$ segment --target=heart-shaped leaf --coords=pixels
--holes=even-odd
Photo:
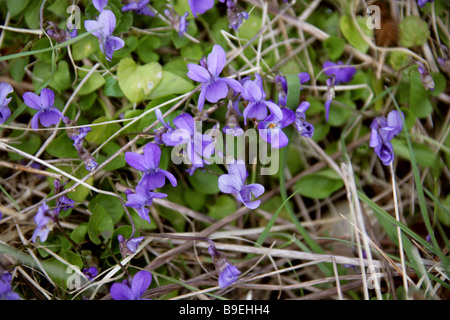
[[[140,102],[146,98],[160,83],[162,76],[162,68],[160,64],[156,62],[148,63],[144,65],[137,65],[132,58],[126,57],[119,62],[117,75],[120,89],[121,89],[130,102],[135,103]]]

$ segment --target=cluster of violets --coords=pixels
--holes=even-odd
[[[287,81],[283,75],[277,75],[274,80],[279,90],[277,103],[267,98],[262,76],[258,74],[238,80],[220,76],[227,63],[225,50],[220,45],[214,45],[210,54],[200,60],[199,64],[188,63],[187,77],[202,84],[196,108],[202,112],[206,101],[213,104],[230,97],[228,107],[227,122],[223,128],[223,133],[238,136],[245,133],[240,126],[239,119],[243,120],[244,125],[251,121],[258,130],[262,139],[276,148],[283,148],[290,142],[283,129],[292,124],[300,135],[309,138],[313,136],[314,126],[306,120],[306,113],[310,106],[307,101],[302,101],[294,113],[287,105]],[[162,127],[155,131],[154,143],[149,142],[142,148],[142,152],[125,152],[125,160],[130,166],[142,173],[141,178],[134,190],[126,190],[127,201],[125,205],[134,209],[143,220],[150,222],[149,209],[155,199],[166,198],[167,194],[157,192],[168,180],[173,187],[177,187],[177,180],[173,174],[160,168],[161,154],[160,145],[173,147],[183,145],[192,166],[188,171],[191,175],[196,169],[204,169],[209,164],[208,160],[214,153],[214,141],[212,137],[197,131],[193,115],[184,113],[174,118],[171,124],[165,121],[161,112],[158,108],[155,112]],[[45,128],[58,124],[61,119],[67,126],[66,130],[87,170],[92,172],[97,166],[95,159],[83,145],[86,135],[92,128],[76,126],[76,121],[68,119],[54,104],[56,96],[52,90],[45,88],[40,93],[26,92],[23,96],[24,103],[36,111],[31,120],[31,128],[37,131],[40,123]],[[235,161],[228,165],[228,173],[219,176],[218,185],[221,192],[233,195],[237,200],[250,209],[256,209],[260,204],[259,198],[265,191],[261,183],[246,184],[248,173],[244,162]],[[375,118],[372,123],[370,145],[384,165],[390,165],[394,158],[391,140],[402,131],[404,119],[403,113],[393,110],[388,115]],[[93,0],[93,5],[99,12],[97,19],[84,21],[86,30],[98,38],[101,51],[110,62],[114,52],[124,46],[124,40],[113,35],[116,23],[116,19],[112,11],[105,9],[109,0]],[[32,242],[45,242],[57,219],[60,212],[74,207],[74,201],[61,195],[56,201],[56,205],[52,210],[44,201],[34,217],[36,227],[32,236]],[[151,272],[143,270],[136,273],[132,279],[113,284],[110,292],[114,300],[140,300],[152,281]],[[357,70],[340,61],[336,63],[328,61],[323,64],[323,70],[326,76],[327,91],[325,104],[326,120],[329,121],[329,111],[334,95],[334,85],[349,83]],[[210,244],[208,251],[219,274],[219,287],[225,287],[234,284],[241,272],[209,240]],[[236,0],[218,0],[226,5],[231,28],[237,31],[249,14],[238,8]],[[0,124],[5,123],[11,114],[8,105],[12,98],[7,96],[14,91],[9,83],[0,83]],[[121,11],[133,11],[137,14],[152,16],[156,14],[149,6],[149,0],[127,0]],[[182,17],[170,8],[164,12],[170,23],[181,36],[187,31],[187,11]],[[144,237],[131,237],[127,240],[120,234],[118,240],[122,255],[134,254]],[[11,274],[3,272],[0,277],[0,299],[19,299],[18,295],[11,291]],[[63,30],[51,23],[52,28],[46,32],[59,43],[77,36],[77,29]],[[203,14],[214,6],[214,0],[188,0],[193,16]],[[418,63],[422,82],[427,89],[433,90],[434,84],[425,66]],[[98,273],[97,267],[91,267],[82,270],[89,280],[95,278]],[[60,193],[65,187],[59,180],[54,180],[54,194]],[[299,81],[302,85],[310,80],[309,73],[299,73]],[[428,0],[417,2],[422,7]]]

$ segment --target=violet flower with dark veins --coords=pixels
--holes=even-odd
[[[3,82],[1,83],[0,84],[0,124],[2,124],[7,121],[11,114],[11,112],[8,106],[9,102],[13,99],[11,98],[13,97],[7,98],[7,95],[13,92],[13,88],[9,83]]]
[[[147,300],[142,298],[142,296],[150,285],[152,281],[152,276],[150,272],[142,270],[135,274],[130,285],[129,281],[125,280],[121,283],[115,283],[110,287],[110,292],[112,299],[117,300]]]
[[[251,209],[256,209],[260,204],[260,200],[253,200],[262,195],[265,191],[264,187],[260,184],[255,183],[253,184],[245,185],[245,181],[249,173],[246,170],[245,163],[235,161],[234,163],[230,163],[228,167],[228,174],[224,174],[219,177],[218,181],[218,185],[221,192],[234,195],[239,202],[243,203],[247,207]]]
[[[263,121],[259,122],[258,127],[261,138],[265,141],[269,143],[275,148],[282,148],[286,146],[289,142],[287,135],[281,130],[291,124],[295,121],[295,113],[288,108],[283,108],[281,109],[283,117],[279,119],[272,114],[266,117]]]
[[[167,194],[162,193],[158,193],[150,191],[145,184],[138,184],[136,187],[136,192],[128,191],[127,194],[127,201],[125,204],[126,206],[134,208],[137,212],[140,218],[150,223],[149,210],[146,206],[151,206],[154,198],[159,198],[159,199],[167,197]]]
[[[24,101],[27,106],[38,111],[33,117],[31,121],[31,126],[36,132],[39,127],[39,121],[45,128],[58,123],[60,119],[64,118],[63,113],[54,106],[55,96],[54,92],[49,89],[45,88],[41,90],[40,96],[32,92],[25,92],[23,96]]]
[[[251,119],[262,120],[266,118],[268,114],[267,109],[269,109],[274,116],[279,119],[282,119],[283,115],[281,110],[279,106],[273,102],[269,100],[268,102],[266,99],[266,94],[263,88],[262,78],[259,74],[255,74],[255,80],[248,80],[244,83],[242,92],[241,94],[244,100],[247,100],[249,103],[245,108],[243,112],[244,124],[246,124],[247,119]]]
[[[203,110],[205,99],[211,103],[215,103],[221,99],[225,98],[228,95],[229,87],[236,92],[241,92],[242,88],[241,84],[237,80],[228,78],[222,78],[219,76],[226,64],[226,54],[224,50],[221,46],[216,44],[213,47],[212,51],[205,60],[205,57],[200,61],[200,65],[193,64],[191,63],[187,64],[188,71],[187,76],[193,80],[202,83],[200,94],[198,100],[198,110]]]
[[[116,18],[113,12],[109,10],[102,10],[97,20],[86,20],[84,23],[85,27],[88,32],[92,32],[92,36],[93,35],[98,38],[100,46],[101,52],[105,55],[107,60],[111,61],[113,56],[113,52],[122,48],[126,43],[120,38],[112,35],[114,31],[116,24]]]
[[[148,191],[163,187],[165,184],[166,177],[174,187],[177,185],[177,179],[169,172],[159,168],[159,166],[161,155],[161,150],[159,146],[153,143],[147,143],[143,149],[143,154],[139,154],[134,152],[125,152],[125,159],[128,164],[139,171],[143,172],[143,175],[138,185],[142,186]]]

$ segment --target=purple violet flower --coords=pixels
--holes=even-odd
[[[160,109],[156,109],[155,112],[156,117],[159,122],[164,126],[158,129],[154,129],[155,135],[155,143],[160,144],[171,145],[172,142],[170,138],[172,133],[175,129],[174,128],[170,126],[169,122],[165,122],[162,113]]]
[[[133,11],[141,15],[146,15],[151,17],[155,16],[155,14],[147,5],[149,4],[150,0],[127,0],[127,4],[121,8],[122,12],[131,11]]]
[[[92,266],[93,267],[85,268],[83,270],[83,274],[87,275],[86,276],[89,280],[93,280],[98,274],[98,270],[97,268]]]
[[[327,98],[325,104],[326,116],[326,120],[329,121],[329,112],[332,101],[335,95],[334,86],[336,85],[350,82],[353,78],[356,72],[356,68],[350,66],[346,66],[341,60],[337,64],[330,61],[326,61],[323,65],[324,73],[329,77],[326,82],[327,82]]]
[[[287,89],[288,91],[287,85],[287,81],[285,77],[278,75],[275,78],[275,82],[280,84],[281,86],[281,90],[283,90],[279,92],[278,100],[278,104],[285,107],[287,102]],[[308,72],[303,72],[298,74],[299,78],[301,84],[308,82],[310,80],[310,76]]]
[[[8,105],[12,98],[13,97],[7,98],[6,98],[8,94],[12,93],[13,92],[13,88],[9,83],[3,82],[1,83],[0,84],[0,124],[3,124],[10,117],[11,113],[10,109],[9,109]]]
[[[118,238],[120,250],[123,257],[135,253],[139,245],[144,238],[143,236],[129,239],[125,239],[122,235],[119,234],[117,238]]]
[[[391,142],[391,140],[401,132],[403,128],[404,114],[393,109],[388,115],[387,119],[383,116],[375,118],[370,126],[371,130],[370,147],[373,147],[375,152],[380,159],[384,165],[390,165],[394,158],[393,148]]]
[[[214,0],[188,0],[188,3],[191,9],[191,11],[195,18],[196,16],[197,18],[197,14],[202,14],[214,7]]]
[[[185,12],[185,14],[181,16],[175,12],[172,8],[168,9],[165,9],[164,13],[169,20],[169,22],[173,28],[177,31],[179,36],[182,37],[187,31],[187,30],[189,23],[187,20],[187,18],[189,14],[188,12]]]
[[[203,110],[205,99],[210,102],[214,103],[226,97],[229,91],[230,86],[235,92],[239,92],[242,90],[242,86],[236,79],[224,78],[218,77],[224,68],[226,63],[226,54],[224,50],[221,46],[216,44],[213,47],[212,51],[205,60],[205,58],[200,60],[200,65],[193,64],[191,63],[187,64],[188,71],[187,76],[193,80],[202,83],[200,95],[198,101],[198,110]]]
[[[252,201],[252,198],[256,198],[262,195],[265,191],[264,187],[260,184],[255,183],[249,185],[245,185],[245,181],[248,175],[244,162],[236,162],[229,164],[228,169],[228,174],[224,174],[219,177],[218,181],[218,185],[221,192],[234,195],[239,202],[243,203],[247,207],[251,209],[256,209],[260,204],[260,200]]]
[[[68,210],[74,207],[75,200],[69,199],[66,195],[62,195],[64,196],[59,197],[56,202],[56,206],[54,210],[54,213],[58,215],[61,210],[67,211]],[[61,185],[60,181],[56,179],[53,184],[54,184],[54,193],[55,195],[59,193],[64,189],[64,185]]]
[[[420,7],[423,7],[426,3],[430,3],[434,1],[435,0],[418,0],[417,2]]]
[[[3,272],[0,276],[0,300],[20,300],[20,296],[16,293],[12,291],[12,284],[11,286],[12,277],[11,273],[7,272]]]
[[[266,94],[263,88],[262,79],[259,74],[255,74],[255,80],[248,80],[244,83],[243,87],[242,94],[243,99],[249,102],[245,108],[243,112],[244,124],[246,124],[247,118],[261,120],[265,119],[267,116],[267,109],[269,109],[274,116],[279,119],[282,119],[283,117],[282,111],[278,105],[271,101],[266,101]]]
[[[75,38],[78,34],[77,30],[74,25],[70,31],[68,26],[67,30],[60,29],[56,24],[52,23],[54,22],[49,21],[49,23],[53,29],[49,29],[47,30],[47,34],[58,43],[62,43],[71,39]]]
[[[221,288],[224,288],[234,283],[238,278],[241,273],[236,266],[233,265],[224,255],[224,254],[217,250],[215,246],[212,245],[208,247],[208,251],[212,258],[213,263],[219,275],[218,283]]]
[[[204,159],[209,159],[214,152],[214,144],[211,136],[199,132],[196,127],[196,123],[191,115],[186,113],[178,116],[173,120],[173,124],[176,128],[170,136],[171,142],[167,145],[174,146],[181,146],[186,145],[187,156],[191,164],[196,168],[203,167],[205,163],[209,163]]]
[[[92,2],[95,8],[100,12],[102,12],[104,8],[108,3],[108,0],[92,0]]]
[[[356,72],[356,68],[349,66],[345,66],[343,62],[339,60],[337,64],[330,61],[326,61],[323,65],[324,73],[328,76],[335,76],[336,80],[335,81],[336,84],[341,84],[350,82],[353,78]]]
[[[148,189],[146,185],[138,184],[136,187],[136,192],[134,193],[131,191],[127,192],[127,201],[125,204],[126,206],[134,208],[137,212],[140,217],[150,223],[149,210],[146,206],[151,206],[154,198],[163,198],[167,197],[167,194],[153,192]]]
[[[295,126],[297,130],[302,136],[311,138],[313,136],[314,130],[314,126],[306,121],[305,122],[306,117],[305,113],[310,106],[310,102],[305,101],[300,104],[295,113],[296,117],[295,122]]]
[[[31,121],[31,127],[36,131],[39,127],[39,121],[44,127],[48,127],[52,125],[57,124],[59,120],[64,118],[63,114],[54,105],[55,95],[53,91],[49,89],[45,88],[41,90],[40,96],[32,92],[25,92],[23,96],[24,101],[27,106],[38,111],[33,117]]]
[[[92,32],[92,36],[93,35],[98,38],[100,44],[100,48],[103,54],[105,54],[107,60],[110,62],[113,56],[113,52],[122,48],[126,44],[122,39],[118,37],[112,36],[116,25],[116,18],[113,12],[109,10],[102,10],[97,20],[86,20],[84,23],[85,27],[88,32]]]
[[[229,28],[238,31],[243,22],[244,18],[246,21],[249,17],[249,14],[246,12],[240,10],[237,5],[236,0],[232,1],[233,0],[228,0],[226,1],[227,9],[227,14],[229,22]]]
[[[49,232],[53,229],[53,225],[57,218],[58,213],[50,210],[47,204],[43,203],[39,208],[35,216],[34,215],[34,220],[37,226],[33,233],[32,238],[32,243],[36,243],[38,236],[40,241],[41,242],[46,242]]]
[[[174,187],[177,185],[177,179],[169,172],[159,168],[159,166],[161,155],[161,150],[159,146],[153,143],[147,143],[143,149],[143,155],[133,152],[125,152],[125,159],[128,164],[139,171],[144,172],[139,184],[145,187],[145,190],[152,190],[163,187],[165,184],[165,178],[167,178]]]
[[[281,130],[295,121],[295,113],[291,110],[287,108],[282,108],[281,110],[283,115],[282,119],[278,119],[272,114],[268,116],[263,121],[259,122],[258,127],[261,138],[265,141],[269,143],[275,148],[280,148],[284,147],[288,144],[289,140],[286,134]]]
[[[135,274],[130,285],[126,279],[121,283],[115,283],[111,286],[110,291],[112,299],[117,300],[146,300],[141,297],[150,285],[152,281],[152,276],[150,272],[142,270]]]
[[[425,66],[425,65],[418,61],[414,61],[415,64],[418,65],[418,71],[420,75],[420,79],[425,89],[428,90],[433,91],[435,87],[435,84],[433,79],[431,75]]]

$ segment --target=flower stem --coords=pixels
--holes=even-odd
[[[405,296],[407,300],[408,298],[408,287],[406,269],[405,264],[405,260],[403,246],[401,230],[399,226],[397,224],[397,232],[399,244],[399,248],[401,264],[402,268],[403,281],[405,292]],[[390,167],[390,171],[392,180],[392,184],[394,201],[395,214],[396,220],[400,223],[399,211],[398,209],[397,192],[395,179],[395,175],[393,167],[393,163],[392,161],[389,167]]]

